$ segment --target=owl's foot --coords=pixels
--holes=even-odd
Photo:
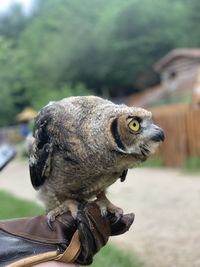
[[[101,194],[97,196],[97,200],[95,202],[99,207],[101,211],[102,216],[106,216],[108,213],[109,211],[112,215],[113,213],[116,217],[116,221],[115,223],[120,220],[123,214],[123,210],[120,208],[111,203],[107,198],[103,192],[102,194]]]
[[[79,202],[75,200],[70,200],[72,199],[64,201],[61,205],[60,205],[54,209],[48,212],[47,217],[47,223],[49,227],[53,230],[52,224],[55,220],[57,216],[61,215],[67,212],[71,212],[72,217],[75,219],[76,219],[77,215]]]

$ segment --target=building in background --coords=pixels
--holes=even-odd
[[[162,89],[166,94],[177,97],[178,95],[190,98],[194,105],[200,105],[200,99],[199,95],[200,87],[200,48],[186,48],[184,49],[177,49],[173,50],[164,57],[158,62],[154,65],[156,72],[160,73],[161,79],[161,85]]]
[[[163,104],[182,103],[191,104],[196,107],[200,106],[200,48],[186,48],[182,49],[175,49],[170,52],[162,58],[154,65],[154,69],[160,74],[161,80],[161,84],[153,88],[149,88],[146,92],[133,96],[129,100],[129,104],[133,104],[145,106],[158,105]]]
[[[128,104],[130,105],[141,106],[151,110],[155,121],[164,129],[166,137],[164,144],[160,148],[158,156],[162,159],[163,163],[168,166],[182,166],[189,158],[198,157],[200,156],[200,126],[199,122],[200,114],[200,49],[188,49],[175,49],[169,53],[154,65],[156,71],[160,73],[161,83],[157,86],[149,89],[142,93],[129,97]]]

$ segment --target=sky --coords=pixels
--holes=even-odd
[[[30,9],[32,2],[32,0],[0,0],[0,11],[3,12],[7,10],[10,6],[10,5],[15,3],[20,4],[22,5],[25,12],[26,12]]]

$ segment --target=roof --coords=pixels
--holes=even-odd
[[[159,85],[152,87],[147,90],[134,94],[128,97],[128,105],[131,106],[140,106],[144,107],[150,103],[151,103],[151,101],[156,99],[160,97],[160,94],[163,94],[163,91],[160,85]]]
[[[159,72],[162,71],[163,68],[173,60],[176,58],[181,57],[198,58],[200,58],[200,48],[182,48],[178,49],[175,49],[170,52],[165,56],[162,58],[154,65],[154,69]]]
[[[17,115],[17,121],[19,122],[28,121],[34,118],[35,116],[36,118],[37,112],[35,111],[31,108],[27,107],[28,108],[25,108],[22,112]]]

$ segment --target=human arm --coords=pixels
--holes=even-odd
[[[10,265],[2,265],[12,267],[16,266],[25,267],[36,265],[45,262],[50,262],[54,260],[66,263],[74,263],[84,265],[88,265],[92,263],[94,255],[107,243],[109,236],[123,234],[129,229],[134,219],[134,214],[129,214],[123,215],[120,220],[116,221],[116,217],[109,213],[107,217],[103,217],[98,207],[95,203],[90,203],[79,210],[76,220],[68,213],[59,216],[52,225],[53,230],[48,226],[46,216],[42,216],[5,221],[0,221],[0,265],[8,262]],[[12,265],[16,263],[21,265]]]
[[[43,263],[35,265],[33,266],[37,267],[78,267],[78,265],[73,264],[69,264],[53,261],[49,262]]]

